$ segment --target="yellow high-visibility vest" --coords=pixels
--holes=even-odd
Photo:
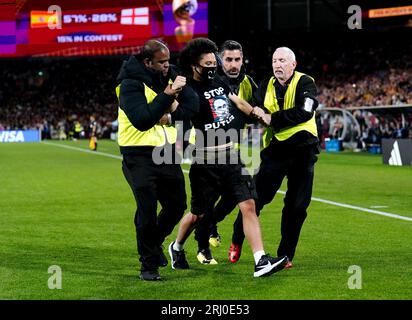
[[[295,126],[285,128],[280,131],[275,133],[272,127],[270,126],[266,128],[263,139],[263,146],[267,147],[274,136],[278,141],[283,141],[288,139],[296,133],[300,131],[306,131],[317,137],[317,129],[315,117],[315,112],[311,119],[303,123],[299,124]],[[267,90],[265,95],[264,104],[265,108],[272,114],[281,111],[277,99],[274,84],[276,80],[273,75],[268,82]],[[295,107],[295,98],[297,85],[300,78],[306,74],[295,71],[294,75],[286,91],[284,98],[283,110],[291,109]],[[314,79],[311,77],[312,81]]]
[[[167,143],[173,144],[176,142],[177,132],[175,127],[171,126],[164,126],[157,124],[145,131],[141,131],[134,127],[123,110],[119,106],[118,113],[118,142],[119,146],[150,146],[159,147],[164,145]],[[145,84],[144,83],[145,96],[148,104],[152,102],[157,95],[154,91]],[[116,94],[120,102],[120,83],[116,88]]]
[[[245,74],[244,78],[240,84],[238,96],[242,99],[248,102],[250,102],[252,98],[253,93],[252,89],[252,85],[248,77]]]
[[[82,131],[82,127],[80,123],[76,123],[75,126],[75,132],[81,132]]]

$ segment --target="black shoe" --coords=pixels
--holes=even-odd
[[[287,264],[288,260],[287,256],[285,256],[274,258],[268,254],[262,256],[258,263],[255,267],[254,277],[257,277],[268,276],[274,273],[283,269],[284,269],[285,265]]]
[[[161,278],[159,274],[158,270],[142,270],[140,274],[140,278],[141,280],[150,281],[157,281],[161,280]]]
[[[161,267],[166,267],[168,263],[168,261],[163,251],[163,246],[160,246],[159,248],[158,265]]]
[[[189,265],[186,259],[184,250],[178,251],[173,249],[173,246],[175,242],[174,241],[170,244],[168,249],[171,260],[172,269],[189,269]]]

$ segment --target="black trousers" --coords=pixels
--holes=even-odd
[[[212,235],[217,236],[218,233],[217,228],[217,224],[225,219],[225,217],[231,213],[237,206],[238,203],[228,194],[223,192],[219,200],[216,204],[212,211],[211,219],[209,229],[209,235]]]
[[[283,179],[287,176],[287,190],[284,199],[284,206],[282,211],[281,226],[281,240],[277,252],[277,256],[287,255],[291,261],[295,254],[301,229],[304,222],[307,216],[307,209],[311,200],[314,175],[314,166],[317,160],[319,151],[317,146],[306,146],[298,148],[280,149],[271,145],[261,151],[261,164],[258,173],[254,176],[258,197],[256,205],[258,216],[262,208],[273,200],[282,183]],[[233,231],[232,242],[236,244],[242,244],[245,237],[243,230],[242,217],[240,212],[234,224]]]
[[[167,164],[157,165],[153,163],[151,155],[125,155],[123,157],[123,173],[133,192],[137,206],[134,221],[136,229],[137,250],[142,264],[142,270],[153,270],[158,268],[158,259],[162,244],[167,236],[171,233],[182,217],[186,208],[186,200],[185,183],[183,174],[180,165],[172,164]],[[162,208],[158,215],[157,211],[158,201]]]

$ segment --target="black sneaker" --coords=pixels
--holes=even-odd
[[[285,265],[287,264],[288,260],[287,256],[278,257],[274,258],[272,257],[268,254],[262,256],[258,263],[255,267],[254,277],[257,277],[268,276],[274,273],[283,269],[284,269]]]
[[[184,250],[178,251],[173,249],[173,246],[175,242],[174,240],[169,246],[168,250],[171,259],[171,263],[172,269],[189,269],[189,265],[186,259]]]
[[[161,278],[159,274],[158,270],[142,270],[140,274],[140,278],[141,280],[150,281],[157,281],[161,280]]]
[[[166,267],[168,263],[168,261],[163,251],[163,246],[160,246],[159,248],[158,265],[161,267]]]

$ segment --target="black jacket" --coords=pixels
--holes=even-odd
[[[272,114],[271,125],[276,133],[285,128],[295,126],[311,119],[313,115],[313,112],[309,112],[304,109],[304,103],[306,96],[314,100],[313,110],[316,110],[318,103],[316,99],[317,93],[317,89],[313,80],[304,74],[299,80],[296,88],[295,107],[283,111],[284,97],[293,75],[286,83],[284,87],[276,80],[274,84],[276,92],[276,95],[280,109],[281,110]],[[273,138],[271,143],[280,144],[287,146],[299,146],[317,144],[319,139],[306,131],[300,131],[287,140],[281,142]],[[258,105],[263,107],[265,97],[270,77],[268,77],[261,82],[255,95],[255,99]]]
[[[134,127],[141,131],[146,131],[155,125],[174,101],[174,97],[168,95],[163,92],[168,83],[169,79],[174,80],[179,72],[172,65],[169,69],[169,74],[166,78],[159,73],[146,68],[142,62],[138,60],[135,56],[131,56],[128,60],[124,62],[118,76],[118,80],[121,84],[120,93],[120,107],[125,113]],[[179,108],[171,115],[174,121],[190,118],[192,112],[197,112],[198,108],[198,104],[197,97],[190,88],[186,86],[179,94],[176,99],[179,103]],[[148,105],[144,92],[144,84],[145,84],[158,94],[156,98]]]
[[[168,83],[169,79],[174,80],[178,74],[178,70],[171,66],[167,77],[163,77],[161,73],[153,71],[145,67],[143,63],[135,56],[130,56],[128,60],[123,62],[117,79],[121,85],[119,98],[120,102],[119,105],[126,115],[134,127],[140,131],[146,131],[153,127],[157,123],[174,101],[175,97],[167,95],[163,92]],[[185,86],[176,99],[179,103],[178,108],[172,114],[172,121],[189,119],[193,113],[196,113],[198,109],[198,98],[191,88]],[[148,104],[144,93],[144,83],[158,94],[150,104]],[[141,147],[121,147],[123,154],[126,149],[135,148],[143,148]]]

